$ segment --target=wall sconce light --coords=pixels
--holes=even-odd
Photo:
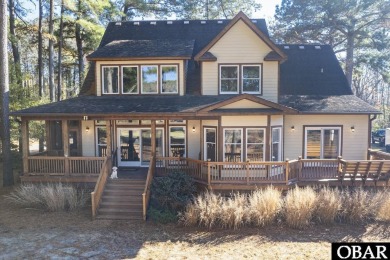
[[[90,130],[88,126],[86,127],[86,131],[88,134],[89,130]]]
[[[88,116],[83,116],[83,120],[86,121],[88,120]]]
[[[291,126],[291,131],[295,131],[295,126]]]
[[[351,132],[355,132],[355,127],[353,126],[351,126]]]
[[[193,126],[192,131],[194,134],[196,129],[195,126]]]

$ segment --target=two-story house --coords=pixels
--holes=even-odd
[[[366,159],[370,142],[371,122],[379,112],[370,105],[353,95],[345,76],[331,47],[326,45],[306,45],[276,44],[270,40],[265,21],[261,19],[250,19],[241,12],[231,20],[196,20],[111,22],[108,26],[97,50],[88,56],[91,66],[79,97],[14,112],[13,115],[21,117],[23,122],[22,130],[26,146],[28,141],[28,120],[46,120],[46,153],[42,156],[30,156],[28,149],[24,149],[24,175],[42,171],[47,174],[65,172],[69,175],[75,172],[91,173],[93,165],[85,166],[88,160],[114,154],[117,166],[138,167],[149,166],[153,151],[157,157],[178,157],[211,162],[279,162],[300,157],[308,159],[335,159],[339,156],[349,159]]]

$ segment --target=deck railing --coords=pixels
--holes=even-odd
[[[104,159],[104,161],[101,168],[100,173],[93,192],[91,194],[92,214],[92,215],[93,220],[96,216],[97,210],[99,206],[100,202],[104,189],[106,183],[109,175],[111,171],[112,161],[111,157],[102,158]]]
[[[150,199],[150,192],[151,186],[155,173],[155,169],[156,157],[154,156],[153,155],[150,159],[150,165],[148,170],[147,177],[143,194],[142,193],[143,203],[143,219],[146,220],[147,214],[148,206]]]
[[[388,153],[380,151],[369,149],[368,151],[369,159],[372,160],[390,160],[390,153]]]
[[[73,176],[98,175],[105,159],[101,157],[65,157],[43,156],[31,156],[27,158],[28,164],[27,174],[32,175],[57,176]]]
[[[337,178],[338,159],[298,159],[299,164],[299,173],[298,180],[307,180],[305,181],[324,179],[333,179]]]

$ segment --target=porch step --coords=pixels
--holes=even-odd
[[[98,211],[97,219],[128,220],[142,220],[143,212],[142,195],[145,186],[146,180],[134,179],[109,179],[106,184],[106,186],[102,196],[100,205]]]

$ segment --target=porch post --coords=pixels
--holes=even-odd
[[[64,164],[65,171],[65,175],[69,175],[70,174],[69,159],[69,141],[68,124],[68,120],[62,120],[62,136],[63,146],[64,156],[64,160],[65,166]]]
[[[111,157],[112,153],[112,148],[111,131],[111,120],[106,120],[106,129],[107,143],[107,147],[106,156]]]
[[[22,119],[21,125],[22,143],[22,149],[23,167],[23,175],[25,176],[27,175],[29,170],[28,167],[29,146],[29,140],[28,125],[28,121],[23,118]]]
[[[151,120],[151,156],[155,156],[156,154],[156,120]]]

